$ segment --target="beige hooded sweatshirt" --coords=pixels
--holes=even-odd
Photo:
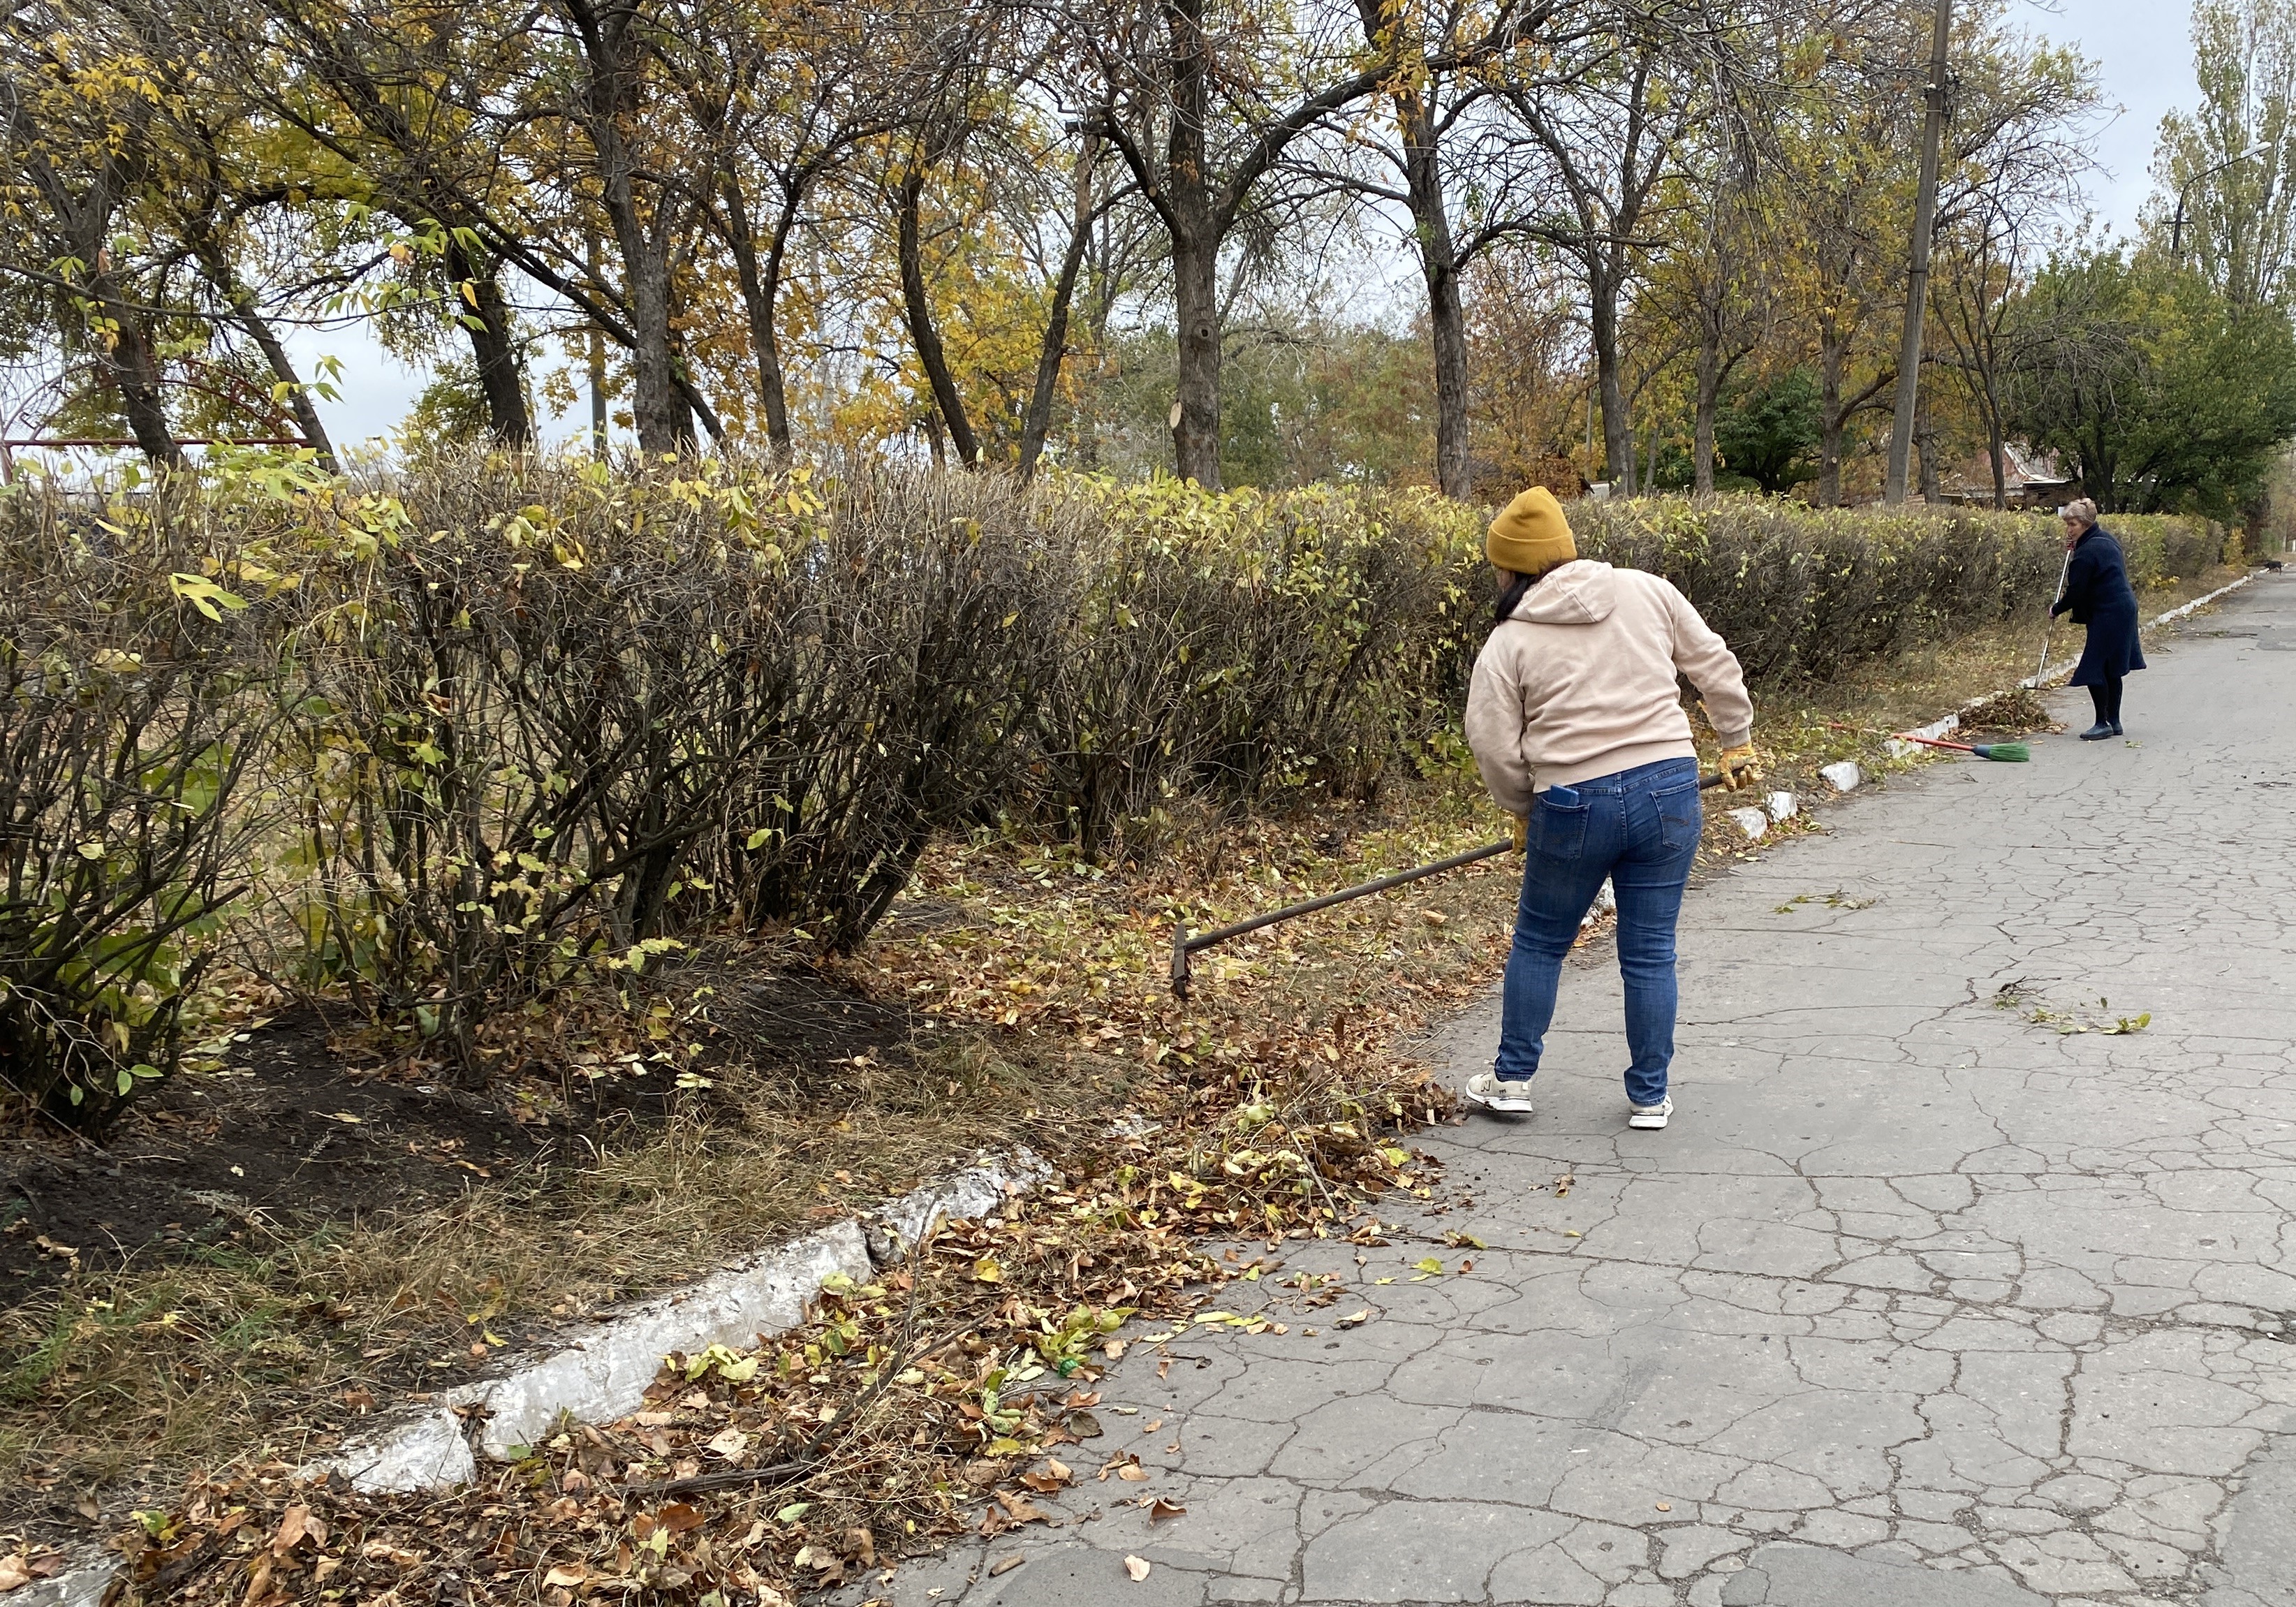
[[[1492,799],[1511,814],[1528,814],[1535,792],[1669,758],[1694,757],[1691,726],[1677,693],[1677,672],[1687,676],[1702,695],[1715,732],[1726,748],[1750,742],[1753,713],[1738,660],[1678,590],[1660,576],[1581,558],[1559,566],[1539,581],[1488,637],[1474,668],[1466,711],[1466,734]]]

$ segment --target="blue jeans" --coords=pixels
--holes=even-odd
[[[1617,902],[1617,948],[1624,984],[1626,1029],[1632,1062],[1625,1076],[1627,1095],[1636,1105],[1653,1105],[1666,1098],[1677,1010],[1676,929],[1685,887],[1700,835],[1702,816],[1695,761],[1677,758],[1538,793],[1529,821],[1524,882],[1504,983],[1501,1037],[1494,1070],[1500,1079],[1527,1080],[1536,1073],[1556,1001],[1561,967],[1604,879],[1611,880]]]

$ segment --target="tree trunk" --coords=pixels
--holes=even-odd
[[[1438,133],[1424,94],[1415,90],[1398,94],[1397,102],[1404,141],[1406,185],[1427,291],[1437,404],[1436,462],[1438,488],[1447,496],[1468,501],[1473,495],[1468,410],[1469,357],[1456,255],[1441,176]]]
[[[786,381],[778,348],[776,313],[783,248],[795,199],[784,205],[764,264],[760,263],[745,203],[738,181],[729,173],[723,176],[728,246],[735,260],[738,287],[742,299],[758,369],[759,402],[764,414],[771,457],[776,467],[786,469],[793,458],[793,444],[787,409]]]
[[[1042,338],[1034,386],[1024,420],[1018,457],[1018,473],[1023,481],[1032,477],[1048,432],[1060,372],[1064,359],[1071,304],[1087,247],[1096,210],[1093,200],[1094,143],[1087,139],[1080,154],[1077,169],[1070,238],[1054,290],[1046,331]]]
[[[90,288],[113,330],[109,346],[101,335],[92,339],[99,371],[117,390],[130,431],[140,449],[156,464],[176,468],[184,463],[182,449],[174,438],[166,415],[160,365],[142,313],[127,304],[109,275],[99,275]]]
[[[1618,286],[1615,278],[1589,254],[1590,327],[1596,360],[1598,393],[1607,468],[1612,479],[1612,496],[1631,496],[1636,494],[1636,451],[1628,408],[1621,380],[1618,350]]]
[[[903,176],[898,191],[898,251],[906,317],[914,344],[941,418],[945,421],[960,462],[968,469],[979,466],[980,448],[947,361],[945,350],[934,324],[922,270],[921,250],[921,200],[925,178],[922,167],[912,167]]]
[[[1985,376],[1985,414],[1994,490],[1994,507],[1997,510],[2006,510],[2005,478],[2005,442],[2001,407],[1991,374],[1988,371]]]
[[[1219,455],[1221,344],[1215,247],[1195,236],[1185,242],[1176,239],[1173,261],[1178,331],[1177,414],[1173,426],[1176,472],[1214,491],[1222,487]]]
[[[340,469],[312,397],[297,374],[290,357],[266,321],[256,309],[251,299],[241,292],[234,314],[261,351],[276,381],[286,388],[286,397],[306,444],[316,449],[317,462],[332,474]]]
[[[1695,377],[1695,416],[1693,450],[1693,491],[1700,496],[1711,495],[1715,488],[1715,430],[1721,377],[1719,340],[1710,331],[1702,340],[1697,354]]]
[[[1828,325],[1821,331],[1821,365],[1820,455],[1816,504],[1821,508],[1840,506],[1841,492],[1841,462],[1847,415],[1842,404],[1841,386],[1847,343]]]
[[[455,288],[457,315],[472,346],[476,373],[488,409],[490,432],[503,445],[522,448],[533,444],[533,428],[524,389],[519,350],[510,324],[510,311],[493,266],[476,259],[450,234],[444,265]]]
[[[662,242],[631,207],[627,217],[617,220],[617,234],[625,240],[623,254],[633,334],[634,423],[641,451],[655,456],[689,452],[696,445],[692,408],[679,380],[671,339],[671,295],[668,264]]]
[[[1218,273],[1220,232],[1214,223],[1207,143],[1210,52],[1202,24],[1206,0],[1162,0],[1169,37],[1171,107],[1165,168],[1177,328],[1177,414],[1173,424],[1176,472],[1210,490],[1221,489],[1219,374],[1223,352]]]
[[[623,285],[631,335],[634,425],[640,450],[650,456],[682,454],[695,447],[693,408],[675,354],[669,243],[673,196],[667,185],[657,185],[651,207],[641,207],[636,192],[641,163],[622,133],[642,117],[637,12],[635,8],[602,9],[589,0],[566,0],[582,42],[586,72],[582,120],[594,155],[601,201],[611,225],[623,271]]]

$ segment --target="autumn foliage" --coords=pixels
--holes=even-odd
[[[620,982],[705,933],[773,929],[849,954],[885,914],[936,834],[984,834],[1064,844],[1090,861],[1152,855],[1182,811],[1374,795],[1384,777],[1440,751],[1485,624],[1480,512],[1425,493],[1330,488],[1217,494],[1178,484],[870,470],[818,478],[716,459],[631,469],[496,454],[360,480],[322,474],[310,463],[252,456],[111,496],[23,488],[2,501],[10,864],[0,921],[0,1046],[11,1080],[63,1115],[97,1124],[180,1054],[201,969],[226,947],[300,988],[342,999],[480,1081],[507,1051],[488,1025],[565,988]],[[2045,602],[2057,562],[2051,521],[2030,515],[1820,512],[1746,499],[1573,504],[1583,552],[1676,578],[1766,683],[1806,680]],[[2221,550],[2209,526],[2163,519],[2125,528],[2136,579],[2198,571]]]

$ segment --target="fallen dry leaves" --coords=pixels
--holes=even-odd
[[[1425,1195],[1432,1165],[1404,1141],[1453,1104],[1394,1044],[1489,972],[1511,905],[1506,877],[1459,877],[1443,927],[1374,900],[1200,962],[1197,1003],[1172,1001],[1162,980],[1177,911],[1207,920],[1327,889],[1474,840],[1488,822],[1464,812],[1445,824],[1409,822],[1334,857],[1296,831],[1252,822],[1227,832],[1202,875],[1172,866],[1128,880],[984,848],[940,850],[922,878],[923,901],[959,906],[969,919],[896,926],[854,968],[857,980],[952,1027],[1027,1035],[1092,1065],[1130,1061],[1125,1118],[1063,1151],[1056,1175],[983,1221],[951,1223],[876,1283],[831,1279],[803,1326],[758,1346],[670,1357],[641,1409],[613,1423],[570,1424],[455,1493],[378,1496],[300,1480],[283,1464],[237,1468],[198,1480],[172,1511],[149,1513],[126,1546],[141,1600],[224,1607],[345,1603],[572,1603],[633,1596],[768,1607],[953,1537],[1062,1522],[1062,1493],[1148,1483],[1153,1473],[1133,1454],[1100,1455],[1095,1379],[1125,1349],[1114,1331],[1135,1316],[1159,1324],[1166,1339],[1196,1324],[1281,1336],[1265,1313],[1206,1309],[1215,1288],[1247,1289],[1262,1267],[1207,1252],[1203,1240],[1371,1236],[1370,1206],[1391,1189]],[[1138,1497],[1156,1522],[1179,1520],[1185,1508],[1148,1492]],[[1340,1289],[1299,1285],[1306,1304],[1329,1304]],[[1083,1482],[1063,1454],[1097,1464]]]

